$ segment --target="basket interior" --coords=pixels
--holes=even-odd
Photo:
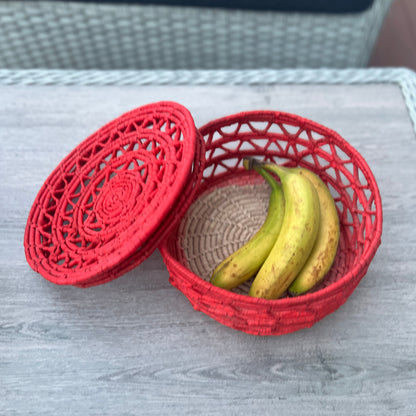
[[[203,178],[198,194],[176,232],[176,248],[171,253],[182,264],[202,279],[207,281],[218,263],[247,241],[260,227],[266,215],[270,189],[258,175],[246,172],[242,165],[243,158],[250,156],[288,166],[303,166],[317,173],[327,185],[334,198],[340,219],[341,233],[337,255],[332,268],[324,280],[314,291],[319,290],[339,280],[361,262],[372,258],[378,245],[373,242],[379,239],[381,231],[381,207],[376,183],[367,165],[358,152],[333,131],[300,117],[281,113],[258,112],[240,116],[233,116],[208,124],[200,130],[206,140],[206,160]],[[233,290],[240,294],[247,294],[250,285],[250,281]]]

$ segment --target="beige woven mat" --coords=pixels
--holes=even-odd
[[[258,184],[232,185],[216,188],[198,198],[191,206],[181,224],[179,232],[179,242],[188,261],[188,266],[195,274],[208,281],[215,266],[249,240],[262,225],[266,217],[270,192],[270,187],[264,183],[256,183]],[[247,294],[250,286],[250,281],[233,290],[233,292]]]

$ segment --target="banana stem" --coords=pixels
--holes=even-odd
[[[287,174],[289,173],[289,169],[285,167],[277,165],[273,163],[258,160],[253,157],[248,157],[243,159],[243,166],[248,170],[254,170],[263,176],[269,184],[271,184],[270,179],[274,182],[273,178],[264,170],[266,170],[275,174],[281,179]],[[269,179],[265,176],[268,175]]]
[[[253,169],[258,173],[265,179],[272,189],[273,190],[275,190],[279,188],[280,186],[280,184],[275,180],[273,176],[260,166],[253,167],[255,168]]]
[[[253,170],[253,169],[258,173],[265,179],[272,189],[277,189],[279,185],[273,177],[273,176],[266,171],[262,168],[263,164],[263,162],[259,162],[257,159],[253,158],[244,158],[243,161],[243,166],[248,170]]]
[[[253,157],[247,157],[243,159],[243,165],[246,170],[252,170],[255,166],[262,165],[260,164],[264,163],[259,161]]]

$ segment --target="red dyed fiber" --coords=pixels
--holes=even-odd
[[[30,267],[55,284],[88,287],[108,282],[133,269],[159,248],[169,272],[169,281],[186,296],[194,307],[226,326],[254,335],[281,335],[309,327],[337,309],[346,301],[365,274],[381,242],[382,226],[382,208],[380,194],[372,172],[362,156],[337,133],[312,121],[292,114],[270,111],[245,112],[215,120],[197,130],[190,112],[178,103],[160,102],[141,107],[124,114],[102,127],[77,146],[53,171],[38,192],[29,214],[24,237],[25,254]],[[341,227],[341,238],[335,262],[324,282],[312,292],[295,298],[285,297],[275,300],[265,300],[215,287],[189,268],[186,254],[180,244],[181,221],[194,200],[226,183],[241,184],[247,174],[242,165],[243,157],[253,157],[289,166],[302,166],[316,172],[328,186],[336,201]]]
[[[346,301],[366,272],[381,242],[382,224],[382,206],[378,187],[371,171],[364,159],[353,147],[335,132],[314,122],[295,115],[269,111],[257,111],[237,114],[213,121],[199,129],[205,140],[205,167],[202,181],[195,198],[244,173],[242,162],[244,157],[250,156],[288,166],[303,166],[317,173],[329,187],[335,199],[340,219],[341,238],[335,262],[324,283],[316,291],[297,297],[286,297],[275,300],[259,299],[215,287],[189,269],[186,256],[179,244],[178,227],[162,245],[160,249],[170,274],[170,282],[188,298],[194,308],[203,312],[226,326],[254,335],[281,335],[309,327],[337,309]]]
[[[160,102],[135,109],[119,117],[101,128],[77,146],[56,168],[47,179],[36,197],[28,218],[24,241],[26,257],[31,267],[53,283],[85,287],[104,283],[116,278],[135,267],[148,257],[186,211],[202,175],[201,155],[203,143],[188,110],[178,104],[170,102]]]

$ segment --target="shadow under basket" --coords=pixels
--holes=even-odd
[[[280,335],[290,333],[311,326],[341,306],[348,298],[365,274],[381,242],[382,224],[382,208],[380,194],[374,177],[364,158],[337,133],[314,122],[292,114],[269,111],[256,111],[237,114],[212,121],[199,130],[205,140],[205,162],[202,181],[193,202],[179,225],[159,247],[170,275],[170,282],[187,297],[195,309],[203,312],[226,326],[251,334],[260,335]],[[339,246],[333,266],[322,282],[309,293],[296,297],[285,296],[275,300],[266,300],[248,296],[250,281],[231,291],[222,289],[209,284],[210,275],[217,264],[249,239],[260,227],[266,215],[270,190],[259,175],[243,170],[243,157],[254,157],[288,166],[301,166],[316,172],[327,185],[333,195],[339,215],[341,231]]]

